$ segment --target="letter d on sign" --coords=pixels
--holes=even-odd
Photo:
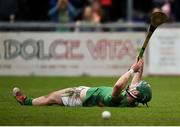
[[[17,40],[9,39],[7,40],[5,40],[4,43],[4,47],[5,51],[4,58],[7,59],[12,59],[18,57],[18,55],[19,55],[21,50],[21,46],[19,42]]]

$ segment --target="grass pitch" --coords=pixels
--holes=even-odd
[[[0,125],[44,125],[90,125],[125,125],[180,125],[180,77],[151,77],[143,78],[147,81],[152,85],[153,93],[153,100],[149,103],[150,107],[148,108],[141,105],[135,108],[120,108],[98,107],[83,107],[75,108],[71,107],[49,106],[34,107],[30,106],[22,106],[18,104],[12,95],[12,90],[14,86],[20,87],[26,95],[33,98],[38,96],[47,94],[50,92],[64,88],[74,86],[84,85],[91,86],[97,86],[104,85],[111,86],[115,83],[118,78],[116,77],[0,77]],[[110,111],[112,116],[109,120],[103,120],[101,117],[101,112],[105,110]]]

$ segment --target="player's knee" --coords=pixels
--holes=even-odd
[[[43,97],[45,97],[45,102],[46,104],[50,104],[54,103],[55,100],[54,97],[50,94]]]
[[[50,104],[55,103],[56,102],[54,97],[52,96],[50,96],[47,98],[47,102]]]
[[[46,100],[48,104],[59,104],[60,102],[59,103],[60,99],[55,92],[51,93],[50,94],[46,96]]]

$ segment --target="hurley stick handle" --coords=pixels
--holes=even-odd
[[[151,37],[153,33],[157,27],[155,27],[152,25],[150,25],[149,29],[144,42],[142,47],[140,51],[138,56],[138,60],[143,57],[144,52]]]

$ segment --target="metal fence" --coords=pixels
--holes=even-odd
[[[122,22],[109,23],[101,24],[97,24],[82,22],[71,23],[67,23],[61,24],[63,23],[44,22],[5,22],[0,22],[0,31],[47,31],[66,32],[92,32],[96,31],[100,32],[108,32],[127,31],[146,31],[148,27],[148,24],[146,23],[142,23],[126,22],[128,23]],[[162,27],[166,27],[173,28],[171,27],[180,28],[180,23],[168,23],[161,26]]]

